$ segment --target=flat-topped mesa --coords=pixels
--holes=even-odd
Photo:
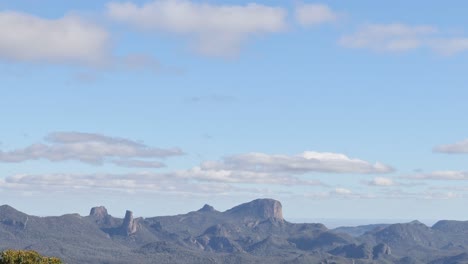
[[[272,199],[258,199],[247,203],[242,204],[226,211],[225,213],[231,215],[242,217],[257,218],[264,219],[273,218],[279,220],[283,220],[282,207],[281,203],[279,201]]]
[[[136,233],[138,226],[137,222],[134,220],[132,211],[127,210],[122,224],[121,229],[126,235],[130,235]]]
[[[101,226],[112,226],[114,221],[113,221],[111,216],[108,214],[107,209],[103,206],[99,206],[97,207],[93,207],[90,211],[89,217],[93,219],[95,222]]]
[[[103,219],[109,216],[107,210],[104,206],[97,206],[99,207],[95,207],[91,208],[89,216],[90,216],[97,219]]]

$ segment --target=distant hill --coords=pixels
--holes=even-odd
[[[391,225],[381,224],[351,227],[342,227],[330,230],[320,223],[291,223],[283,219],[281,202],[271,199],[258,199],[221,212],[209,205],[204,205],[201,209],[183,214],[172,216],[162,216],[146,218],[135,217],[131,211],[127,210],[123,219],[109,215],[106,208],[102,206],[92,208],[87,216],[72,214],[55,217],[39,217],[26,214],[6,205],[0,206],[0,250],[11,249],[23,249],[36,250],[42,254],[60,257],[67,263],[198,263],[361,263],[466,263],[468,252],[468,222],[458,221],[439,221],[434,226],[429,227],[417,221]]]
[[[370,224],[368,225],[363,225],[352,227],[354,226],[348,226],[338,227],[333,229],[334,232],[343,233],[345,233],[354,237],[358,237],[368,232],[373,231],[378,229],[382,229],[390,225],[388,224]]]

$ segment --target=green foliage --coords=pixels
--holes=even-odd
[[[35,251],[27,250],[6,250],[0,254],[0,264],[60,264],[64,263],[59,259],[54,257],[45,257],[41,255]]]

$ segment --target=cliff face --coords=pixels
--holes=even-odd
[[[226,210],[226,214],[239,217],[249,217],[263,219],[274,218],[278,220],[283,220],[282,207],[281,203],[279,201],[271,199],[258,199],[253,201],[239,205],[227,211]]]

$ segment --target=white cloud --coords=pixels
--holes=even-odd
[[[150,147],[138,142],[121,138],[110,137],[98,134],[71,132],[50,133],[46,138],[47,144],[42,143],[34,144],[24,148],[5,152],[0,151],[0,162],[21,162],[31,160],[45,159],[54,162],[58,161],[75,160],[91,164],[101,164],[108,161],[113,158],[125,159],[140,158],[163,158],[172,156],[183,155],[183,152],[179,148],[165,149]],[[113,163],[120,165],[129,166],[133,164],[142,167],[145,163],[142,161],[124,161],[120,160]],[[157,163],[147,161],[151,168]]]
[[[57,63],[102,64],[108,55],[109,34],[102,28],[94,24],[89,23],[76,16],[67,16],[57,19],[46,19],[22,13],[6,11],[0,13],[0,59],[25,62],[50,62]]]
[[[132,159],[121,159],[119,160],[113,160],[112,163],[118,166],[124,167],[135,168],[160,168],[165,167],[165,164],[161,162],[157,161],[138,160]]]
[[[341,173],[388,173],[394,171],[390,166],[377,162],[373,164],[363,160],[350,158],[345,155],[337,153],[317,152],[307,151],[294,156],[282,155],[272,155],[261,153],[250,153],[226,157],[221,161],[214,161],[204,162],[200,167],[205,170],[236,170],[260,172],[267,172],[297,174],[312,172]]]
[[[453,192],[427,192],[425,198],[428,199],[441,199],[443,200],[452,199],[464,197],[461,194]]]
[[[18,191],[45,192],[79,192],[100,191],[123,192],[135,192],[180,193],[203,194],[203,193],[216,194],[239,192],[255,192],[254,190],[246,188],[242,188],[222,183],[209,183],[199,184],[175,178],[171,178],[170,175],[147,173],[137,173],[133,174],[61,174],[25,175],[15,175],[0,180],[0,189]]]
[[[188,171],[182,171],[162,173],[143,172],[128,174],[71,174],[67,173],[45,174],[21,174],[10,176],[0,180],[0,189],[19,191],[57,191],[61,192],[66,191],[100,190],[132,192],[141,191],[147,192],[190,193],[227,193],[234,192],[257,193],[261,190],[254,188],[245,186],[240,186],[241,183],[254,184],[270,184],[287,185],[291,184],[302,185],[314,185],[314,182],[300,181],[294,182],[290,179],[286,178],[276,179],[273,177],[263,177],[254,173],[242,177],[234,173],[231,175],[221,175],[197,173],[193,170]]]
[[[451,191],[447,192],[441,192],[428,190],[417,192],[410,192],[404,191],[400,189],[394,189],[390,190],[380,191],[378,198],[389,199],[415,199],[436,200],[440,200],[453,199],[462,197],[463,196],[459,193]]]
[[[235,183],[265,184],[271,184],[286,185],[290,186],[295,185],[322,185],[321,181],[313,180],[305,180],[289,175],[277,172],[258,172],[239,169],[220,169],[197,167],[191,168],[193,169],[174,172],[172,175],[176,177],[188,179],[194,179],[200,181],[214,182]]]
[[[458,38],[437,39],[432,41],[431,40],[430,46],[437,52],[444,55],[450,56],[458,53],[463,52],[468,50],[468,38],[464,37],[460,37]]]
[[[260,153],[250,153],[237,155],[226,157],[219,161],[207,161],[191,169],[178,171],[171,173],[172,177],[202,181],[212,182],[235,183],[264,184],[287,185],[291,186],[296,185],[323,186],[324,184],[319,181],[300,178],[300,175],[311,172],[338,173],[387,173],[393,171],[392,167],[379,163],[372,164],[358,159],[349,159],[346,155],[334,153],[321,153],[308,151],[295,156],[281,155],[272,155]]]
[[[468,172],[466,171],[433,171],[435,172],[426,173],[422,173],[404,176],[402,178],[417,180],[468,180]]]
[[[283,8],[273,7],[252,3],[245,5],[218,5],[194,2],[187,0],[156,0],[140,6],[130,2],[123,3],[113,2],[108,4],[108,15],[112,20],[123,22],[144,30],[173,33],[189,37],[193,42],[197,51],[203,54],[217,56],[227,56],[235,54],[239,51],[242,45],[249,37],[259,34],[280,32],[286,28],[286,17],[287,13]]]
[[[376,193],[370,192],[355,192],[349,189],[340,187],[324,192],[309,192],[302,195],[307,198],[320,199],[326,200],[329,199],[376,199],[383,200],[381,199],[390,200],[399,199],[404,200],[408,199],[415,200],[413,199],[430,200],[440,200],[455,199],[463,197],[463,195],[457,192],[452,191],[444,192],[427,190],[415,192],[410,192],[404,191],[400,189],[384,189]]]
[[[369,185],[374,186],[385,186],[383,187],[393,186],[397,185],[392,179],[383,177],[376,177],[368,183]]]
[[[435,147],[434,150],[436,152],[452,154],[468,153],[468,139],[465,139],[465,140],[452,144],[440,145]]]
[[[339,195],[348,195],[352,194],[352,191],[348,189],[344,188],[337,188],[334,190],[334,194],[335,193]]]
[[[377,196],[373,194],[369,193],[363,193],[355,192],[347,188],[339,187],[327,191],[315,192],[308,192],[303,195],[303,196],[307,198],[320,199],[368,199],[376,198]]]
[[[422,48],[426,48],[442,55],[448,56],[463,52],[468,50],[468,38],[464,37],[458,37],[450,36],[445,32],[433,26],[425,25],[416,26],[399,23],[391,24],[368,24],[360,27],[357,31],[352,34],[343,36],[339,41],[342,46],[350,48],[368,49],[379,52],[403,52]]]
[[[336,13],[327,6],[322,4],[303,4],[296,7],[295,12],[295,18],[299,25],[304,26],[313,26],[322,24],[326,23],[335,22],[338,18],[338,14]]]
[[[392,24],[368,24],[363,26],[356,32],[350,35],[345,36],[340,39],[340,44],[349,48],[365,48],[377,51],[386,51],[395,52],[411,50],[421,47],[425,42],[428,36],[430,36],[438,32],[437,28],[430,26],[413,26],[397,23]]]

